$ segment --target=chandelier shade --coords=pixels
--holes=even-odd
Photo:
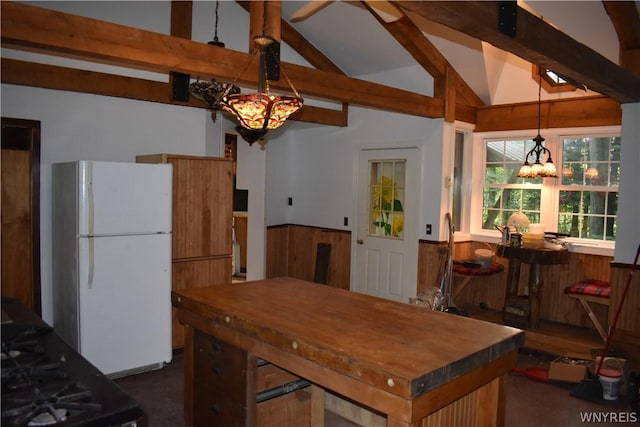
[[[292,114],[299,110],[303,104],[302,98],[295,96],[277,96],[264,92],[251,94],[236,94],[225,97],[221,105],[222,109],[234,115],[241,126],[247,129],[257,130],[262,129],[271,130],[279,128],[288,118]]]

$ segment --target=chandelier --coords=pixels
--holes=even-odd
[[[269,80],[269,66],[276,70],[271,72],[273,80],[278,80],[280,69],[279,59],[273,51],[280,46],[272,37],[266,34],[266,2],[264,2],[264,8],[262,34],[252,38],[258,47],[251,56],[245,68],[238,73],[233,83],[227,84],[218,82],[214,79],[208,82],[199,80],[190,84],[190,94],[196,98],[202,100],[212,111],[211,115],[214,123],[216,119],[216,112],[220,110],[226,111],[234,116],[239,124],[234,128],[250,145],[265,136],[268,130],[276,129],[283,125],[286,120],[303,106],[303,100],[285,73],[283,74],[295,96],[274,95],[270,93]],[[257,93],[249,94],[242,94],[240,89],[236,84],[238,77],[247,70],[256,52],[259,52],[260,62],[258,72],[258,82]],[[213,41],[208,42],[209,45],[224,47],[224,43],[219,41],[217,32],[218,24],[218,1],[216,1],[215,18],[215,31]]]
[[[540,135],[541,111],[541,72],[539,69],[539,73],[538,112],[538,131],[537,135],[533,140],[535,143],[534,147],[526,154],[524,163],[521,167],[516,177],[527,178],[558,177],[556,169],[551,157],[551,152],[541,144],[546,140]],[[543,165],[541,161],[546,153],[547,158]],[[528,163],[530,156],[534,160],[533,164]]]
[[[234,115],[240,126],[246,129],[257,131],[263,131],[277,129],[287,120],[289,116],[299,110],[303,106],[303,101],[285,73],[286,79],[295,96],[272,95],[270,92],[266,56],[269,51],[268,47],[274,42],[273,38],[263,33],[252,40],[258,44],[260,51],[260,64],[258,74],[258,92],[251,94],[229,94],[222,99],[221,106],[223,110]]]

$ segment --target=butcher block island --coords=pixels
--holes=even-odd
[[[325,390],[384,416],[388,427],[418,427],[436,425],[504,425],[506,376],[516,365],[518,349],[524,342],[524,334],[521,330],[396,302],[291,278],[277,278],[264,280],[173,291],[172,302],[185,329],[185,426],[324,426]],[[291,381],[283,385],[276,379],[265,385],[265,374],[262,367],[265,363],[290,376]],[[301,397],[300,390],[265,401],[261,396],[278,388],[285,390],[302,382],[309,399]]]

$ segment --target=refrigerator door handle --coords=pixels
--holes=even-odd
[[[94,239],[91,235],[88,239],[88,252],[89,250],[88,259],[88,280],[87,278],[88,289],[92,288],[94,276]]]
[[[92,287],[94,275],[94,240],[93,236],[94,232],[94,204],[93,181],[93,166],[92,162],[87,162],[87,170],[86,181],[87,189],[88,211],[88,234],[89,252],[88,256],[89,260],[88,273],[88,288],[91,289]]]

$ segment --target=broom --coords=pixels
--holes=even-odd
[[[617,322],[624,302],[630,286],[633,275],[640,253],[640,245],[639,245],[628,277],[619,303],[608,335],[596,370],[593,378],[583,380],[571,389],[570,395],[574,397],[589,399],[602,398],[602,386],[597,378],[610,346]]]

